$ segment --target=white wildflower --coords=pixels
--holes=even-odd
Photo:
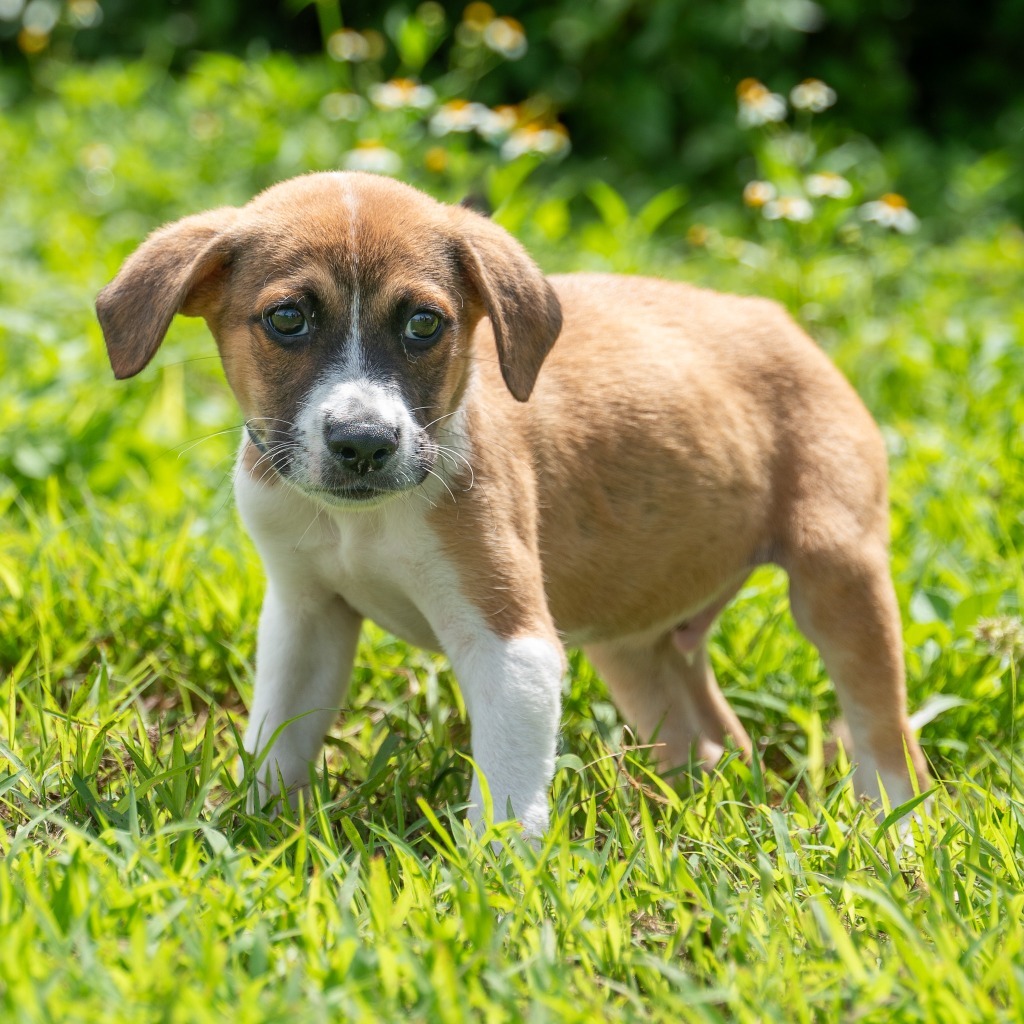
[[[524,56],[527,50],[527,39],[522,25],[514,19],[507,17],[499,17],[492,20],[484,27],[483,38],[485,44],[488,48],[509,60],[516,60]]]
[[[864,220],[874,222],[904,234],[914,233],[919,225],[919,220],[910,210],[904,197],[895,193],[887,193],[878,200],[863,204],[860,208],[860,215]]]
[[[790,101],[795,109],[808,110],[814,113],[820,113],[834,105],[837,97],[835,91],[819,79],[809,78],[793,88],[790,93]]]
[[[430,131],[436,135],[445,135],[454,132],[469,132],[479,127],[492,113],[484,104],[458,99],[445,103],[435,112],[430,121]]]
[[[468,5],[463,12],[463,19],[464,23],[481,32],[496,18],[496,14],[492,6],[488,3],[477,0]]]
[[[738,120],[741,127],[754,127],[773,122],[779,122],[785,119],[787,111],[785,99],[779,94],[771,92],[764,84],[753,78],[745,78],[739,84],[736,90],[739,108]]]
[[[501,150],[501,156],[506,160],[512,160],[524,154],[533,153],[545,156],[563,156],[571,149],[568,133],[562,125],[556,124],[549,127],[537,125],[527,125],[515,130],[503,144]]]
[[[320,103],[320,112],[328,120],[334,121],[343,120],[356,121],[362,116],[366,109],[366,101],[359,95],[349,92],[331,92],[324,96]]]
[[[370,99],[381,110],[417,109],[426,109],[433,105],[437,96],[432,88],[408,78],[401,78],[371,85],[368,91]]]
[[[973,630],[975,640],[991,654],[1003,657],[1008,660],[1024,654],[1024,620],[1018,616],[998,616],[978,619]]]
[[[805,186],[808,193],[811,197],[848,198],[852,193],[852,185],[847,179],[837,173],[826,171],[812,174],[808,176],[805,182]]]
[[[805,198],[797,196],[783,196],[776,199],[766,202],[762,209],[763,216],[769,220],[777,220],[782,219],[802,223],[810,221],[813,216],[813,208],[810,202]]]
[[[777,191],[774,185],[768,181],[752,180],[745,185],[742,195],[744,204],[755,209],[763,207],[767,203],[776,198]]]
[[[68,12],[72,21],[76,27],[84,29],[97,27],[102,21],[103,13],[97,0],[71,0],[68,6]]]
[[[331,34],[328,38],[326,47],[329,55],[333,60],[341,62],[358,62],[367,60],[370,56],[370,41],[361,33],[351,29],[342,29]]]
[[[492,142],[508,134],[517,126],[521,114],[516,106],[503,105],[493,109],[487,109],[486,114],[480,114],[476,127],[480,135],[487,140]]]
[[[390,175],[397,173],[401,167],[401,159],[397,153],[383,146],[379,142],[369,140],[359,143],[355,149],[349,151],[344,155],[342,163],[345,169]]]

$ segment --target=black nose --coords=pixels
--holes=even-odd
[[[344,468],[361,475],[382,470],[394,454],[398,447],[397,431],[384,425],[372,423],[357,423],[329,420],[324,424],[324,437],[326,446]]]

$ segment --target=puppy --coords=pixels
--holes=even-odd
[[[653,279],[587,274],[545,277],[510,234],[468,209],[446,206],[397,181],[359,173],[319,173],[277,184],[241,208],[220,208],[167,225],[147,238],[98,297],[97,307],[115,376],[134,376],[149,363],[177,312],[205,317],[245,419],[236,484],[237,507],[262,556],[269,582],[259,625],[255,690],[245,748],[264,757],[260,773],[262,796],[304,785],[344,695],[363,618],[369,618],[408,642],[447,653],[462,689],[472,725],[472,754],[488,783],[496,816],[512,815],[533,836],[546,829],[564,670],[563,644],[582,647],[641,736],[654,739],[661,768],[716,761],[728,742],[751,755],[750,739],[715,683],[706,641],[715,618],[756,566],[771,561],[787,570],[795,620],[818,649],[834,682],[855,744],[860,791],[901,803],[927,782],[926,762],[907,723],[899,612],[888,569],[886,459],[880,434],[857,396],[818,348],[776,304]],[[483,815],[478,777],[470,793],[470,817]]]

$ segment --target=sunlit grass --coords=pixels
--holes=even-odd
[[[27,684],[5,694],[3,755],[9,764],[0,797],[4,824],[0,903],[6,1007],[26,1019],[96,1020],[115,1002],[118,1019],[216,1020],[331,1019],[451,1019],[531,1011],[540,1019],[845,1019],[854,1007],[864,1019],[1013,1020],[1020,1012],[1020,812],[995,757],[981,758],[985,787],[959,779],[918,810],[910,840],[895,828],[884,829],[835,779],[818,789],[731,761],[680,796],[656,779],[643,756],[607,746],[568,722],[571,752],[559,760],[551,831],[537,850],[522,843],[513,825],[476,837],[429,791],[437,772],[427,697],[410,698],[423,735],[383,727],[352,741],[365,755],[341,792],[328,782],[297,812],[271,820],[245,812],[245,784],[234,777],[239,738],[232,717],[220,709],[165,730],[128,680],[119,686],[99,664],[68,711],[42,686]]]

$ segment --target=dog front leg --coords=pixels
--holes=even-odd
[[[560,713],[561,685],[566,659],[553,630],[503,639],[490,632],[446,647],[460,685],[471,722],[473,759],[488,784],[495,820],[518,820],[529,837],[542,835],[548,824],[548,793],[553,774]],[[479,774],[475,774],[470,795],[469,818],[475,825],[484,818],[484,798]]]
[[[261,804],[283,786],[286,794],[308,785],[310,765],[317,756],[346,691],[362,619],[336,596],[287,593],[270,584],[261,613],[258,637],[254,697],[243,746],[254,756],[266,755],[257,772]]]

